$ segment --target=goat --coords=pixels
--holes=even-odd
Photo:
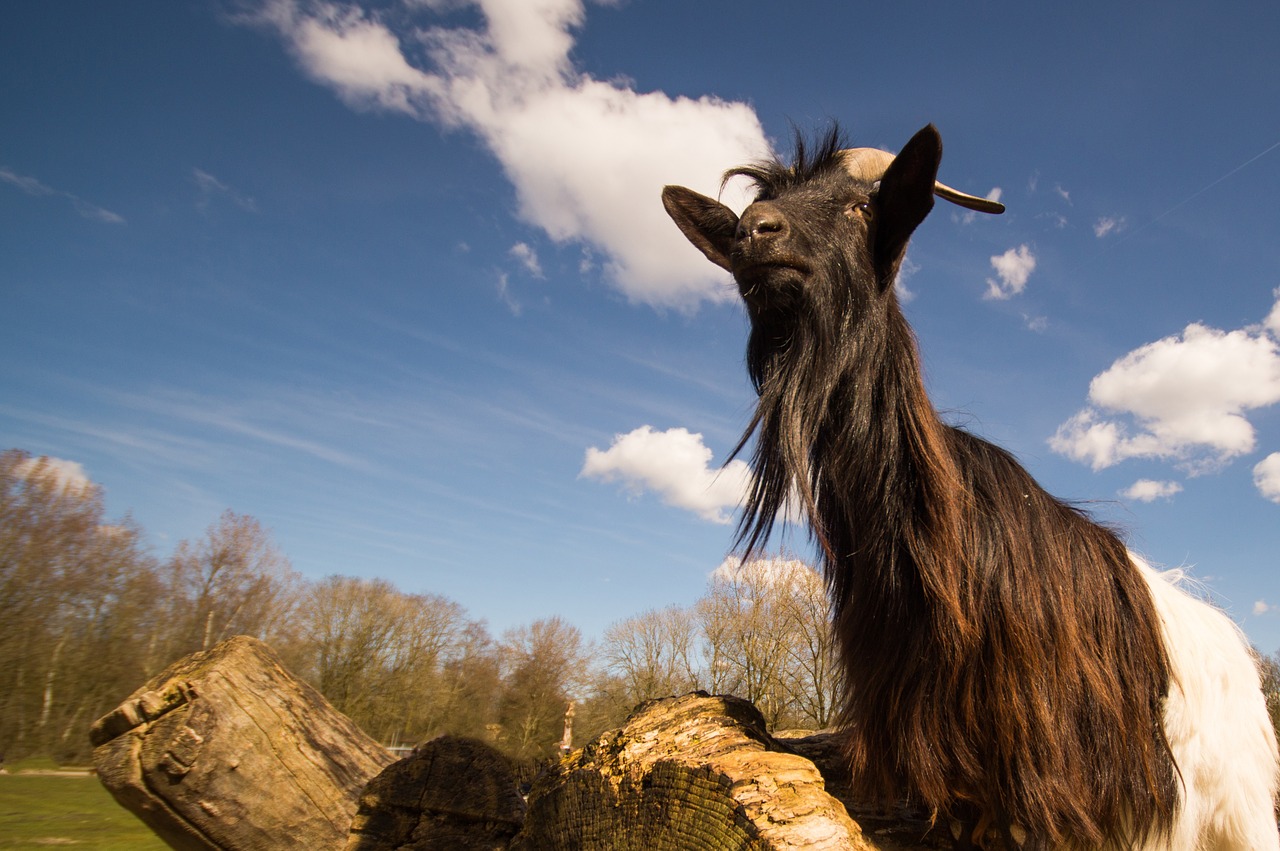
[[[866,800],[909,801],[963,826],[961,848],[990,835],[1028,849],[1280,849],[1273,809],[1278,752],[1251,652],[1234,622],[1131,554],[1116,534],[1043,490],[1009,453],[942,420],[926,396],[915,338],[897,302],[894,285],[909,239],[939,196],[980,212],[1001,213],[1003,206],[938,184],[941,138],[932,124],[919,131],[896,156],[873,148],[842,149],[837,127],[811,147],[798,134],[794,164],[765,162],[729,170],[753,181],[758,195],[740,217],[717,201],[677,185],[663,189],[663,205],[681,231],[707,258],[733,275],[751,323],[745,363],[760,400],[734,457],[754,438],[754,476],[737,537],[748,555],[763,545],[788,497],[798,499],[821,554],[845,683],[840,714],[856,795]]]

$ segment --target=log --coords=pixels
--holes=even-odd
[[[432,851],[437,848],[458,851],[491,851],[507,848],[525,820],[525,802],[519,791],[515,767],[508,757],[483,742],[464,737],[442,736],[416,748],[413,754],[389,766],[364,788],[345,851]]]
[[[326,851],[427,851],[446,848],[458,851],[641,851],[917,851],[951,847],[951,833],[906,808],[880,813],[847,798],[848,776],[837,735],[771,738],[759,711],[746,700],[697,693],[643,703],[624,724],[547,768],[529,791],[527,806],[518,784],[523,769],[483,742],[454,737],[432,740],[398,763],[313,689],[292,676],[263,643],[241,636],[174,664],[93,725],[94,763],[104,785],[172,847],[186,851]]]
[[[121,804],[136,814],[173,848],[185,851],[312,851],[343,848],[362,787],[394,759],[308,685],[290,675],[267,645],[242,635],[179,661],[136,691],[116,709],[93,724],[94,764],[101,781]]]
[[[871,832],[852,820],[846,805],[826,791],[824,780],[814,761],[801,754],[805,750],[829,763],[834,774],[839,774],[838,741],[832,736],[795,740],[795,745],[768,736],[763,717],[751,703],[735,697],[713,697],[700,692],[641,705],[620,730],[610,731],[568,757],[536,782],[530,794],[526,824],[511,846],[512,851],[596,850],[715,851],[903,851],[939,847],[951,837],[925,836],[930,825],[913,814],[886,814]]]

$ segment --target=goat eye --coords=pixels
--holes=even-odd
[[[851,205],[848,211],[848,215],[855,215],[862,218],[870,218],[871,212],[871,205],[867,202],[858,202]]]

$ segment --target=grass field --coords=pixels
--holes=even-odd
[[[91,776],[53,776],[15,773],[0,776],[0,849],[45,849],[61,847],[99,851],[164,851],[169,847],[155,837],[145,825],[129,812],[119,806],[96,778]]]

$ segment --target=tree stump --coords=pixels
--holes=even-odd
[[[93,725],[94,762],[101,781],[121,804],[136,814],[172,847],[186,851],[271,851],[335,849],[343,847],[362,787],[394,759],[312,688],[289,674],[271,650],[255,639],[240,636],[176,662]]]
[[[799,851],[858,851],[882,848],[866,836],[838,800],[828,794],[815,764],[769,738],[762,715],[745,699],[696,694],[650,702],[636,709],[623,728],[606,733],[571,756],[533,786],[525,826],[511,847],[520,851],[556,851],[560,849],[633,851],[703,849],[710,851]]]

